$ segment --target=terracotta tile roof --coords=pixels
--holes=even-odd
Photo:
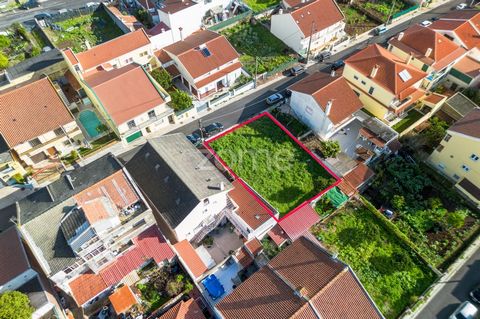
[[[150,36],[154,36],[170,30],[170,26],[169,28],[164,22],[160,22],[153,27],[145,31]]]
[[[476,108],[468,113],[461,119],[452,125],[448,130],[476,138],[480,138],[480,109]]]
[[[454,30],[456,35],[460,38],[467,48],[470,49],[475,47],[480,48],[480,33],[476,30],[474,28],[470,23],[466,22]]]
[[[384,147],[387,141],[385,141],[379,136],[378,136],[373,132],[369,129],[365,127],[362,127],[361,129],[360,127],[359,134],[362,136],[368,139],[377,146],[380,147]]]
[[[155,51],[154,54],[159,60],[162,64],[164,64],[168,62],[172,61],[172,59],[165,50],[161,49],[162,50]]]
[[[338,185],[337,187],[346,195],[349,197],[353,196],[357,191],[350,183],[343,179]]]
[[[313,309],[308,309],[308,306],[312,307],[326,319],[340,318],[344,319],[355,318],[363,318],[368,319],[383,318],[351,271],[346,265],[333,258],[309,238],[301,237],[271,260],[269,264],[254,274],[216,305],[225,319],[236,318],[256,318],[259,313],[265,318],[274,318],[278,319],[291,318],[317,318],[316,315],[312,317]],[[300,298],[299,293],[311,300],[311,305],[304,298]],[[355,294],[349,297],[348,292]],[[336,308],[340,304],[341,310]],[[346,306],[350,309],[342,309]],[[341,311],[342,315],[337,314]]]
[[[436,70],[440,70],[463,55],[466,51],[443,35],[429,28],[426,28],[419,25],[414,25],[403,32],[403,36],[398,36],[392,37],[389,41],[389,43],[407,53],[412,53],[414,57],[429,65],[432,65]],[[431,50],[428,56],[426,54]]]
[[[224,36],[209,30],[201,30],[194,33],[183,40],[163,48],[166,51],[177,57],[193,79],[195,79],[212,71],[213,71],[229,62],[237,59],[239,55],[230,43]],[[205,56],[199,48],[205,46],[210,53],[210,56]]]
[[[429,27],[430,29],[437,30],[449,30],[453,31],[465,22],[458,20],[449,20],[439,19],[441,20],[434,21]]]
[[[67,71],[64,75],[67,80],[74,90],[78,91],[82,88],[80,84],[76,78],[70,70],[67,70]]]
[[[418,70],[412,66],[406,64],[387,50],[377,44],[373,44],[350,57],[344,62],[348,65],[365,76],[370,77],[373,68],[377,66],[378,70],[372,81],[388,90],[396,95],[401,95],[405,90],[410,89],[412,85],[423,79],[427,75],[423,72]],[[400,76],[399,73],[405,70],[410,74],[411,78],[407,81],[403,81]]]
[[[180,259],[196,278],[200,277],[204,272],[208,270],[207,266],[204,263],[188,240],[185,239],[178,243],[174,244],[174,247],[177,252]]]
[[[254,261],[254,260],[250,254],[248,252],[245,247],[242,247],[237,253],[235,256],[238,261],[242,266],[244,268],[245,268],[251,265]]]
[[[194,83],[195,87],[199,89],[209,84],[218,80],[222,77],[232,72],[241,68],[242,64],[239,62],[235,62],[235,63],[228,66],[203,79]]]
[[[256,237],[245,243],[245,247],[250,251],[253,256],[257,256],[263,249],[263,247],[260,241],[259,241]]]
[[[73,65],[75,65],[79,63],[79,62],[76,56],[70,48],[65,48],[67,49],[62,50],[63,53],[66,57],[69,62]]]
[[[359,162],[357,166],[352,170],[344,176],[344,180],[348,182],[351,186],[357,189],[370,180],[374,175],[375,174],[373,170],[371,170],[368,166],[361,162]]]
[[[100,197],[87,202],[82,205],[82,209],[84,213],[86,218],[91,225],[99,221],[120,215],[118,209],[110,203],[107,197],[100,198]]]
[[[174,14],[178,12],[191,7],[197,4],[196,2],[189,0],[163,0],[159,9],[161,11],[170,14]],[[199,10],[201,9],[196,9]]]
[[[48,78],[43,78],[17,88],[10,89],[0,92],[0,131],[11,148],[30,140],[69,123],[74,122],[74,119]]]
[[[441,102],[447,98],[446,96],[437,93],[433,93],[429,95],[423,100],[435,105]]]
[[[13,226],[0,233],[0,286],[2,286],[19,275],[26,271],[31,267],[29,262],[19,234],[16,227]]]
[[[480,201],[480,188],[474,184],[469,180],[467,178],[463,178],[462,181],[457,184],[469,193],[469,194],[479,201]]]
[[[309,204],[305,204],[304,206],[282,219],[279,224],[286,233],[291,240],[295,240],[298,238],[312,226],[317,223],[318,223],[320,219],[318,215],[315,211]]]
[[[292,17],[305,37],[309,37],[312,30],[312,23],[314,27],[313,34],[314,34],[323,30],[345,19],[341,11],[334,0],[314,0],[312,1],[308,1],[304,3],[297,4],[288,10],[288,12]]]
[[[268,235],[277,246],[280,246],[289,239],[287,235],[283,229],[278,225],[280,224],[276,224],[268,233]]]
[[[336,125],[347,119],[353,115],[353,113],[361,109],[363,105],[357,96],[348,84],[343,76],[332,76],[326,73],[317,72],[297,82],[289,88],[290,90],[312,95],[322,110],[325,112],[328,101],[332,101],[332,107],[328,116],[332,123]]]
[[[202,312],[200,308],[194,299],[190,299],[186,301],[182,300],[173,307],[159,317],[157,319],[206,319]]]
[[[453,31],[468,49],[475,47],[480,47],[480,14],[478,10],[461,10],[459,11],[450,13],[444,16],[439,20],[435,21],[429,28],[440,31]]]
[[[117,315],[124,313],[130,309],[133,305],[137,304],[137,300],[136,300],[135,296],[131,290],[128,285],[124,285],[108,297],[112,305],[114,310]]]
[[[272,218],[268,211],[262,207],[253,195],[248,192],[238,180],[234,180],[232,184],[234,188],[227,194],[234,202],[238,207],[235,213],[239,216],[254,230],[262,225],[271,218]]]
[[[98,45],[86,51],[76,54],[76,56],[84,71],[94,68],[137,49],[138,49],[151,44],[149,38],[143,29],[139,29]]]
[[[171,76],[173,78],[180,75],[180,72],[177,67],[173,64],[165,68],[165,69]]]
[[[118,125],[122,124],[152,109],[165,103],[158,90],[150,80],[145,71],[140,65],[135,64],[131,64],[121,68],[108,71],[99,71],[85,79],[88,84],[93,90],[112,119]]]
[[[480,11],[478,10],[471,10],[466,9],[462,10],[457,10],[450,12],[445,15],[441,17],[441,19],[450,20],[464,20],[462,21],[471,20],[475,20],[477,24],[480,23]]]
[[[479,76],[480,76],[480,62],[479,60],[475,60],[472,56],[467,55],[464,57],[454,65],[454,68],[459,71],[469,76],[473,79],[474,79]]]
[[[107,284],[104,281],[101,276],[97,275],[90,271],[80,275],[72,281],[69,284],[72,294],[72,295],[78,306],[82,305],[102,292],[108,288]]]

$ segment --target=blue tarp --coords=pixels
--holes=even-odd
[[[202,282],[203,285],[208,292],[210,296],[214,301],[225,293],[225,289],[216,276],[212,274],[205,278]]]

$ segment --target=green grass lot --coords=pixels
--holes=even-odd
[[[86,50],[85,42],[87,39],[92,47],[122,35],[123,33],[114,23],[105,11],[100,7],[96,11],[91,14],[82,15],[66,20],[54,23],[62,30],[45,29],[55,45],[60,48],[64,48],[68,47],[72,48],[74,52],[80,52]]]
[[[377,216],[361,203],[350,203],[341,210],[324,224],[316,226],[312,231],[330,251],[338,252],[339,259],[351,266],[370,295],[386,318],[397,318],[401,312],[426,290],[436,277],[434,273],[417,256],[407,245],[402,244],[401,240],[379,220]]]
[[[260,74],[274,70],[284,64],[295,60],[295,54],[282,42],[277,38],[266,28],[262,25],[258,23],[254,25],[244,22],[227,29],[221,31],[220,33],[226,36],[229,41],[237,50],[241,55],[240,60],[251,75],[255,74],[255,55],[258,63],[257,73]]]
[[[280,3],[280,1],[278,0],[245,0],[245,4],[249,7],[255,12],[259,12],[265,10],[270,7],[274,6]]]
[[[390,13],[393,15],[408,8],[413,5],[400,0],[395,1],[393,0],[380,0],[375,2],[367,1],[358,2],[362,7],[370,12],[384,21],[388,19]],[[393,11],[392,8],[392,3],[393,4]]]
[[[416,110],[412,109],[412,110],[408,112],[407,116],[391,127],[395,130],[400,133],[412,125],[417,121],[424,115]]]
[[[346,25],[345,30],[349,35],[354,35],[363,33],[379,25],[375,21],[371,19],[365,14],[354,7],[346,4],[338,4],[341,10],[345,16],[345,21]]]
[[[214,141],[210,145],[232,170],[283,215],[326,188],[334,182],[334,178],[280,128],[267,117],[262,117]]]

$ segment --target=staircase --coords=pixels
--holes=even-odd
[[[213,221],[207,225],[204,226],[198,233],[194,235],[190,241],[192,243],[197,246],[203,238],[209,233],[217,227],[226,215],[226,210],[229,208],[224,208],[219,214],[215,215]]]

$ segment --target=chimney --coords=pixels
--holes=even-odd
[[[335,70],[331,70],[331,74],[330,72],[331,77],[335,77],[336,75],[336,71]]]
[[[433,48],[427,48],[425,55],[427,57],[429,57],[431,54],[433,50],[431,49]]]
[[[379,69],[379,65],[377,64],[375,64],[371,71],[370,77],[372,78],[376,78],[374,77],[376,76]]]
[[[398,35],[398,39],[399,41],[402,40],[403,36],[404,36],[404,32],[400,32]]]
[[[183,31],[182,33],[183,29],[182,27],[179,27],[180,37],[180,41],[183,41]]]
[[[165,29],[163,28],[161,28],[161,33],[164,33],[165,31]]]
[[[283,10],[281,7],[278,12],[279,14],[283,14]]]
[[[88,40],[85,40],[85,45],[88,51],[89,50],[91,49],[91,46]]]
[[[224,182],[220,182],[219,187],[220,190],[223,191],[225,190],[225,186]]]
[[[260,215],[256,214],[255,215],[255,219],[259,220],[260,219]]]
[[[411,53],[410,52],[405,63],[408,65],[409,63],[410,65],[410,61],[411,62],[413,58],[413,54]]]
[[[326,116],[330,116],[329,115],[331,111],[331,109],[333,102],[333,100],[329,100],[326,105],[325,112]]]

